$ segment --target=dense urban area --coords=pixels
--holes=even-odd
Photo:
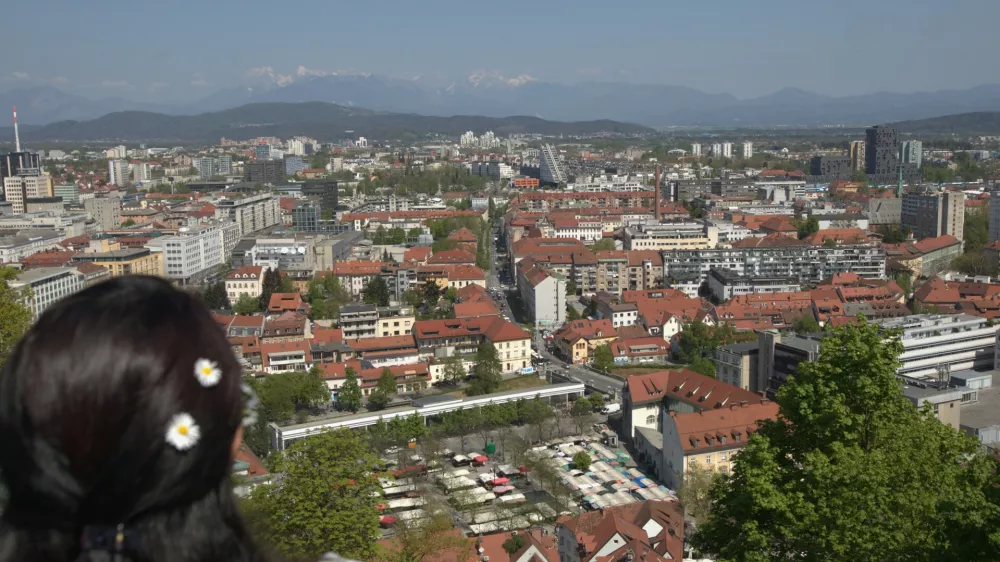
[[[289,559],[314,559],[330,551],[353,559],[404,562],[662,562],[668,560],[996,560],[1000,547],[1000,383],[997,353],[1000,307],[1000,171],[1000,137],[953,133],[917,135],[888,124],[857,129],[731,130],[495,134],[489,131],[378,138],[362,129],[334,143],[305,136],[220,138],[212,142],[21,141],[14,114],[14,143],[0,158],[0,354],[7,355],[22,333],[55,301],[112,277],[156,275],[201,298],[226,336],[262,406],[231,467],[244,514],[261,542]]]

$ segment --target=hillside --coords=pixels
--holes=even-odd
[[[157,140],[166,141],[217,141],[221,136],[238,140],[264,136],[286,137],[296,135],[307,135],[322,141],[332,141],[360,136],[382,139],[415,139],[434,134],[457,135],[469,130],[480,133],[490,129],[499,135],[530,133],[575,135],[605,132],[627,134],[652,133],[652,129],[637,125],[607,120],[576,122],[560,122],[525,116],[495,118],[476,116],[435,117],[401,113],[380,112],[321,102],[300,103],[254,103],[223,111],[187,116],[137,111],[115,112],[89,121],[61,121],[22,132],[24,141]]]
[[[1000,134],[1000,112],[974,112],[917,120],[903,121],[892,124],[902,132],[951,134],[949,133],[995,135]]]

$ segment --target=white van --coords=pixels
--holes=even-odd
[[[609,414],[616,413],[621,411],[621,405],[617,403],[612,403],[604,406],[601,411],[605,414]]]

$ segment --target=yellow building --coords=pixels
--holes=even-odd
[[[145,248],[136,248],[134,249],[115,250],[106,252],[85,253],[74,257],[74,262],[88,262],[107,268],[110,273],[111,277],[130,275],[145,275],[164,276],[164,267],[161,253],[154,253]]]
[[[571,360],[575,364],[588,362],[595,348],[601,345],[609,344],[617,338],[617,333],[613,326],[612,321],[608,319],[592,320],[581,319],[569,322],[553,335],[554,343],[561,356]]]

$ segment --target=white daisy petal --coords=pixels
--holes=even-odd
[[[200,438],[200,429],[191,415],[186,413],[180,413],[173,416],[169,422],[165,438],[168,443],[180,451],[185,451],[196,445]]]
[[[222,373],[216,362],[204,358],[196,361],[194,369],[194,373],[196,378],[202,386],[207,387],[215,386],[221,379]]]

